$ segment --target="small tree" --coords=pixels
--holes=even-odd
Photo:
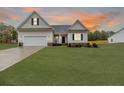
[[[7,33],[5,33],[2,38],[2,41],[5,43],[11,43],[11,39],[12,39],[11,35]]]
[[[17,42],[17,32],[18,31],[14,30],[11,32],[12,36],[12,40]]]

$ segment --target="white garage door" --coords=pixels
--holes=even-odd
[[[47,46],[47,38],[44,36],[24,36],[24,46]]]

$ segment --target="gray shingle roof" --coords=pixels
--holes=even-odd
[[[51,25],[55,31],[56,32],[64,32],[68,31],[68,30],[71,25]]]

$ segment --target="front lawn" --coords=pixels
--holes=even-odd
[[[17,44],[1,44],[0,42],[0,50],[11,48],[17,47]]]
[[[101,48],[96,49],[92,48],[78,48],[58,47],[50,47],[43,49],[29,57],[17,64],[1,72],[0,73],[0,85],[124,85],[124,44],[117,44],[113,45],[102,45]]]

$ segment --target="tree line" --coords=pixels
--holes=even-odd
[[[94,32],[89,32],[88,37],[89,42],[90,41],[101,40],[107,40],[107,38],[115,33],[116,32],[110,31],[96,31]]]
[[[10,25],[8,26],[3,23],[0,23],[0,43],[17,43],[17,33],[16,29],[12,26]]]

